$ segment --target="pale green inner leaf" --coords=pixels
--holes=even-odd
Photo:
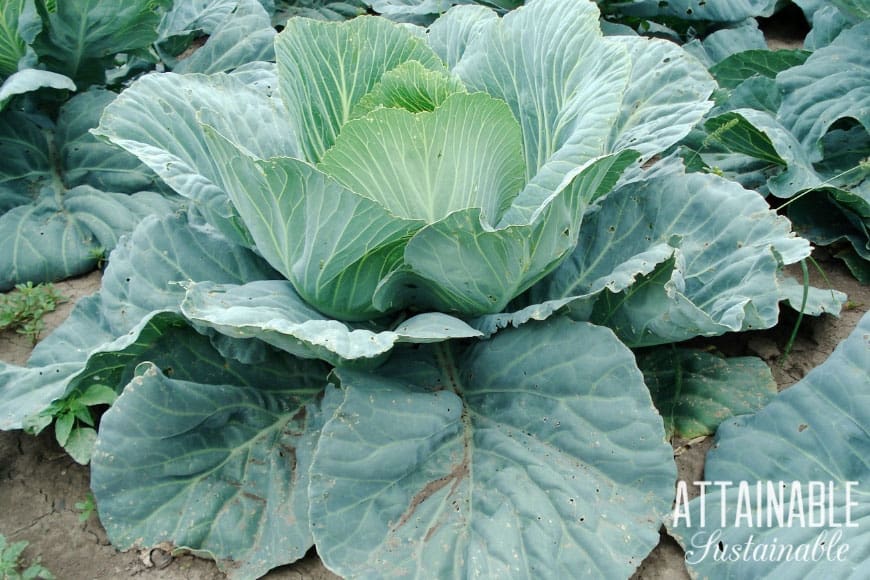
[[[631,63],[624,45],[601,37],[596,4],[574,0],[541,0],[513,11],[495,24],[485,26],[482,32],[471,41],[454,71],[470,90],[480,90],[505,101],[521,124],[522,130],[527,187],[519,195],[505,218],[511,224],[528,223],[529,218],[562,183],[568,173],[584,163],[606,152],[611,130],[617,121],[631,69]]]
[[[18,70],[18,62],[25,52],[25,44],[18,32],[18,18],[24,4],[24,0],[5,0],[0,11],[0,79],[10,75]]]
[[[281,94],[299,138],[299,147],[308,161],[317,162],[333,144],[342,127],[348,120],[357,101],[372,90],[384,73],[409,60],[416,60],[426,67],[437,69],[443,68],[443,63],[425,43],[406,28],[380,18],[362,17],[340,23],[323,22],[302,18],[291,18],[276,40],[276,50]]]
[[[414,113],[426,111],[432,111],[454,93],[466,92],[463,84],[456,78],[443,71],[428,69],[417,61],[408,61],[385,73],[379,83],[357,103],[351,114],[351,118],[358,118],[380,107],[401,108]]]
[[[523,185],[522,137],[519,126],[505,103],[482,93],[470,94],[454,94],[433,112],[412,113],[403,109],[380,109],[345,125],[334,147],[326,153],[319,168],[355,192],[377,202],[398,217],[436,222],[457,210],[480,208],[489,223],[496,224]]]
[[[399,265],[405,240],[420,226],[419,222],[397,219],[378,204],[347,189],[335,180],[301,160],[283,157],[261,160],[251,157],[208,125],[202,130],[210,151],[219,166],[218,185],[227,192],[256,243],[261,255],[290,281],[304,300],[322,312],[344,320],[362,320],[382,314],[371,307],[372,296],[379,281]]]

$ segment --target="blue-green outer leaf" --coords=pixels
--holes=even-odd
[[[226,21],[238,4],[238,0],[205,0],[198,2],[182,2],[174,3],[172,9],[168,11],[162,19],[158,28],[159,40],[161,42],[173,37],[186,35],[200,31],[208,35],[213,34],[222,22]]]
[[[767,17],[772,15],[776,4],[775,0],[731,0],[727,2],[713,2],[702,0],[668,0],[664,2],[657,0],[635,0],[631,2],[619,2],[618,9],[626,15],[648,17],[670,17],[686,20],[707,20],[715,22],[738,22],[748,18],[761,16]]]
[[[0,429],[22,428],[26,418],[41,412],[55,399],[76,388],[85,388],[102,376],[107,379],[112,374],[101,373],[101,359],[110,369],[127,355],[99,354],[148,350],[148,341],[158,340],[166,321],[154,320],[164,312],[177,312],[185,290],[175,282],[188,280],[234,283],[255,279],[265,279],[277,275],[262,260],[244,248],[231,244],[216,234],[191,227],[183,217],[170,215],[162,218],[149,217],[117,248],[104,275],[102,288],[96,295],[80,299],[67,320],[36,346],[26,368],[3,365],[0,369]],[[110,385],[119,390],[122,385]]]
[[[783,276],[779,282],[781,300],[785,302],[794,310],[812,316],[820,316],[824,313],[839,317],[843,307],[847,300],[847,295],[841,291],[830,288],[805,287],[803,283],[790,276]],[[803,300],[806,291],[806,301]]]
[[[103,109],[116,98],[115,94],[105,90],[92,90],[78,95],[64,104],[59,112],[56,127],[45,117],[6,111],[0,123],[0,230],[9,243],[9,251],[0,257],[0,288],[8,288],[16,283],[28,281],[51,281],[87,272],[95,266],[98,253],[111,251],[122,234],[130,232],[143,217],[154,212],[169,213],[177,209],[177,201],[147,191],[159,187],[158,178],[131,155],[116,146],[99,141],[88,132],[97,122]]]
[[[369,3],[376,12],[399,22],[415,22],[421,20],[425,21],[427,17],[444,13],[456,5],[470,4],[469,0],[371,0]],[[498,8],[501,12],[507,12],[523,4],[522,0],[485,0],[481,3]]]
[[[48,282],[86,273],[95,267],[97,260],[95,252],[113,248],[121,234],[131,231],[141,219],[155,212],[170,213],[179,206],[160,194],[146,192],[130,195],[102,192],[84,184],[63,193],[46,192],[35,203],[17,207],[0,216],[0,238],[11,241],[11,246],[0,258],[0,290],[6,290],[23,281]]]
[[[0,111],[4,108],[9,101],[16,96],[35,91],[44,88],[49,88],[61,90],[76,91],[76,85],[69,77],[53,72],[35,69],[25,69],[13,74],[4,80],[0,86]]]
[[[779,295],[776,275],[781,265],[799,261],[809,254],[809,243],[793,234],[787,221],[771,211],[760,195],[714,175],[685,174],[681,164],[667,159],[638,179],[624,184],[603,201],[599,210],[586,218],[578,245],[573,255],[531,292],[533,304],[576,296],[582,305],[574,315],[613,327],[624,341],[635,346],[673,342],[699,335],[716,335],[731,331],[769,327],[777,323]],[[628,274],[646,276],[625,290],[625,266],[639,257],[643,257]],[[589,293],[601,292],[604,286],[613,288],[618,294],[603,292],[592,313],[589,308]],[[662,244],[673,247],[672,258]]]
[[[192,200],[208,221],[231,240],[251,247],[252,242],[225,192],[216,185],[220,168],[206,144],[200,122],[206,121],[251,154],[261,158],[296,154],[295,137],[279,104],[263,93],[228,75],[180,75],[167,73],[147,75],[139,79],[106,109],[95,134],[106,138],[135,155],[179,194]]]
[[[870,7],[865,0],[832,0],[832,4],[838,7],[844,14],[848,15],[851,20],[858,22],[870,19]]]
[[[261,281],[240,286],[218,285],[207,282],[189,285],[181,309],[188,319],[238,339],[257,338],[299,357],[323,359],[336,366],[379,364],[397,343],[418,343],[438,342],[450,339],[479,337],[480,333],[458,319],[441,313],[429,312],[412,317],[391,330],[375,323],[351,324],[327,318],[306,304],[286,281]]]
[[[639,163],[644,163],[682,139],[696,125],[712,106],[712,102],[707,99],[716,87],[716,83],[701,63],[676,44],[665,40],[622,36],[617,39],[627,49],[631,63],[631,74],[621,106],[618,120],[612,128],[608,145],[610,152],[631,149],[640,153]]]
[[[784,126],[790,129],[809,154],[813,163],[822,159],[820,141],[827,131],[839,120],[845,118],[854,118],[870,133],[870,61],[866,48],[870,43],[870,21],[865,21],[843,32],[828,46],[815,51],[804,64],[784,71],[777,76],[777,85],[784,95],[778,118]]]
[[[50,128],[43,118],[32,116],[15,111],[6,111],[0,117],[0,190],[0,212],[4,213],[14,207],[32,202],[39,194],[47,175],[52,171],[50,144],[51,135]]]
[[[0,413],[0,430],[23,429],[25,418],[43,410],[55,399],[61,396],[65,389],[67,377],[80,368],[80,363],[61,363],[42,367],[37,373],[30,369],[0,362]]]
[[[802,65],[811,53],[805,50],[782,50],[772,51],[764,48],[747,50],[732,54],[712,67],[710,72],[714,75],[722,88],[732,89],[755,74],[770,78],[775,78],[778,73],[794,66]]]
[[[835,40],[844,29],[848,28],[851,24],[839,9],[832,5],[822,5],[813,13],[811,22],[812,26],[804,41],[804,47],[808,50],[817,50],[828,45]]]
[[[43,0],[37,3],[43,22],[43,29],[33,40],[32,44],[41,61],[48,69],[65,75],[85,86],[105,82],[105,71],[113,65],[114,54],[130,52],[147,47],[157,39],[157,27],[162,17],[162,0],[80,0],[76,2],[57,2],[55,10],[47,11]]]
[[[133,155],[112,144],[96,138],[89,131],[99,124],[101,112],[119,96],[109,90],[93,89],[77,95],[65,103],[58,118],[55,139],[59,161],[63,169],[62,178],[66,186],[89,185],[105,192],[132,193],[143,191],[158,191],[165,188],[157,176]]]
[[[716,444],[707,457],[704,479],[749,483],[754,493],[754,482],[798,482],[804,490],[799,505],[785,508],[787,514],[799,509],[806,518],[810,513],[807,490],[811,481],[835,484],[834,497],[825,496],[825,516],[818,526],[800,525],[799,519],[790,526],[767,526],[722,526],[720,513],[724,510],[726,520],[734,523],[738,489],[732,487],[726,495],[708,492],[706,499],[706,526],[700,526],[700,500],[690,502],[690,526],[682,519],[670,529],[687,550],[689,566],[699,575],[714,575],[718,578],[806,578],[817,576],[858,580],[870,573],[870,467],[868,461],[870,413],[870,375],[867,364],[870,347],[870,315],[865,315],[852,333],[823,364],[811,371],[802,381],[783,392],[758,413],[728,420],[718,431]],[[713,555],[705,552],[704,541],[718,528],[723,545],[745,544],[751,535],[755,544],[772,544],[775,538],[779,546],[808,544],[811,549],[822,533],[827,536],[822,541],[831,542],[833,533],[842,532],[840,546],[849,545],[844,559],[788,559],[714,561]],[[853,527],[830,527],[829,521],[843,523],[845,518],[845,482],[855,482],[851,495],[851,519]],[[816,505],[813,518],[818,522],[820,508]],[[766,520],[768,511],[762,508],[761,517]]]
[[[758,23],[754,18],[750,18],[713,32],[709,34],[701,41],[696,39],[688,42],[683,45],[685,49],[711,68],[731,56],[738,53],[753,50],[769,51],[767,45],[764,34],[759,28]],[[679,42],[679,38],[674,40]]]
[[[320,556],[329,568],[340,574],[361,577],[458,577],[475,578],[548,577],[627,578],[658,539],[659,516],[670,506],[674,473],[670,447],[664,442],[662,426],[631,355],[606,329],[560,319],[499,334],[492,340],[478,343],[460,357],[447,347],[397,357],[372,375],[340,370],[341,390],[330,393],[342,402],[322,431],[311,473],[311,521]],[[565,353],[565,344],[584,346]]]
[[[238,6],[212,31],[205,45],[197,49],[193,54],[176,64],[172,71],[182,74],[195,72],[209,74],[229,71],[247,63],[255,61],[275,61],[274,40],[276,33],[271,24],[269,15],[258,0],[242,0],[237,2]]]
[[[686,439],[712,435],[723,421],[732,417],[756,411],[769,402],[777,394],[777,386],[770,369],[763,360],[753,357],[737,357],[727,358],[706,352],[684,348],[664,347],[638,354],[637,361],[655,404],[662,414],[668,438],[679,437]]]
[[[253,367],[231,367],[226,374],[233,383],[216,385],[167,379],[154,365],[143,365],[111,409],[103,416],[92,462],[91,484],[108,537],[117,547],[149,546],[164,542],[208,553],[235,578],[258,577],[274,567],[300,559],[313,543],[307,521],[307,469],[320,428],[315,398],[322,388],[325,368],[317,364],[295,366],[283,358]],[[222,365],[223,360],[211,350],[211,364]],[[199,357],[210,357],[207,350],[196,353]]]
[[[160,310],[177,310],[186,292],[180,282],[211,281],[217,283],[239,283],[255,280],[278,278],[277,274],[260,258],[247,249],[233,244],[215,232],[194,227],[182,216],[167,216],[162,218],[152,217],[147,219],[113,255],[110,267],[104,275],[101,291],[104,313],[114,331],[125,332],[137,324],[150,313]]]
[[[429,45],[447,65],[451,70],[461,60],[468,46],[473,43],[478,36],[489,34],[487,30],[498,22],[498,17],[493,10],[477,4],[454,6],[436,20],[428,29],[427,40]]]

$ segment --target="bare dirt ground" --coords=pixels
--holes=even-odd
[[[120,579],[130,577],[172,580],[216,580],[224,578],[213,563],[185,554],[170,555],[161,551],[118,553],[109,543],[96,515],[81,523],[75,504],[87,498],[89,486],[88,468],[75,464],[57,445],[50,430],[37,438],[20,432],[0,432],[0,532],[11,541],[25,540],[31,543],[24,555],[27,561],[41,556],[43,564],[61,580]],[[784,359],[783,352],[796,316],[785,308],[779,325],[771,330],[718,339],[712,342],[717,349],[730,356],[753,354],[767,360],[781,389],[788,387],[826,359],[840,341],[850,333],[870,304],[870,288],[859,285],[838,262],[823,260],[822,265],[831,286],[847,293],[850,300],[841,317],[805,318],[791,355]],[[663,534],[661,543],[640,567],[634,578],[638,580],[681,580],[689,577],[683,562],[682,552],[676,542]],[[690,482],[702,479],[704,458],[712,443],[712,438],[690,442],[674,441],[680,479]],[[55,287],[72,299],[46,318],[50,327],[57,325],[68,315],[75,300],[96,290],[99,284],[99,273],[59,283]],[[307,579],[320,580],[335,578],[312,553],[305,560],[269,573],[267,580]],[[0,332],[0,360],[23,365],[31,349],[23,336]],[[811,271],[813,285],[828,288],[828,283],[815,271]]]

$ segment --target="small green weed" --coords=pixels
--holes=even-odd
[[[24,284],[18,284],[13,291],[0,297],[0,330],[13,330],[31,338],[33,344],[37,343],[40,334],[45,328],[43,316],[52,311],[61,303],[65,302],[67,298],[59,293],[52,284],[39,284],[35,286],[31,282]]]
[[[0,580],[31,580],[39,578],[46,580],[53,580],[55,577],[51,572],[40,564],[39,558],[22,571],[23,565],[20,561],[21,555],[29,543],[25,541],[16,542],[8,544],[4,535],[0,534]]]
[[[117,397],[117,393],[106,385],[92,384],[84,392],[77,390],[60,399],[54,401],[40,413],[27,421],[26,430],[37,435],[55,420],[55,435],[57,441],[78,464],[86,465],[90,460],[96,438],[95,419],[89,407],[104,405],[110,406]]]
[[[79,511],[79,522],[82,523],[86,522],[94,513],[96,509],[95,499],[91,493],[88,493],[83,501],[76,502],[74,505],[75,509]]]
[[[90,257],[96,261],[96,267],[101,270],[103,269],[107,262],[106,251],[104,247],[100,247],[90,249],[88,253]]]

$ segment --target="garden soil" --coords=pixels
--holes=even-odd
[[[75,504],[86,499],[89,490],[88,469],[75,463],[56,445],[50,428],[38,438],[19,432],[0,432],[0,532],[11,541],[27,540],[30,544],[24,555],[26,562],[37,558],[61,580],[121,579],[131,577],[172,580],[208,580],[224,578],[213,563],[187,554],[170,554],[160,549],[119,553],[112,547],[95,514],[82,523]],[[820,263],[828,281],[811,268],[812,283],[819,287],[833,287],[847,293],[849,301],[841,317],[804,318],[797,340],[789,356],[783,354],[796,317],[785,308],[779,325],[771,330],[724,337],[703,343],[729,356],[754,355],[765,359],[771,367],[780,389],[787,388],[825,360],[837,345],[850,333],[870,304],[870,287],[859,285],[838,262],[823,259]],[[677,543],[662,532],[662,542],[639,568],[633,580],[681,580],[689,577],[683,562],[683,554]],[[702,479],[704,458],[712,443],[712,438],[692,441],[675,441],[674,446],[680,479],[690,482]],[[56,288],[71,299],[45,318],[51,329],[69,314],[75,300],[98,290],[100,277],[96,274],[57,283]],[[293,579],[336,579],[311,552],[302,562],[273,571],[266,577],[270,580]],[[0,334],[0,360],[23,365],[31,349],[26,337],[7,332]]]

